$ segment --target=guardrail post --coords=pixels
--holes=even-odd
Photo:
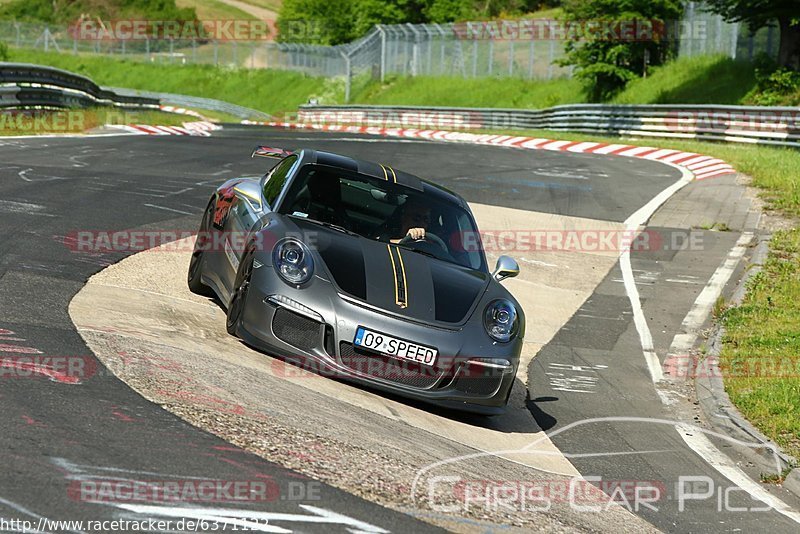
[[[548,80],[553,78],[553,64],[554,58],[555,42],[552,38],[549,42],[549,56],[547,76]]]
[[[18,47],[20,46],[20,27],[19,23],[14,22],[15,32],[15,46]]]
[[[218,59],[218,43],[215,39],[213,42],[213,49],[214,65],[216,66],[219,64]]]
[[[49,50],[49,29],[46,25],[43,36],[44,44],[44,52],[48,52]]]

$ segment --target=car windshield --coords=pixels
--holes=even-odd
[[[436,199],[415,190],[366,175],[321,165],[305,165],[300,169],[279,209],[279,213],[320,222],[363,237],[396,244],[414,251],[473,269],[486,270],[477,230],[470,214],[456,203]],[[423,233],[425,239],[418,239]]]

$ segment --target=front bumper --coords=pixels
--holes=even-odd
[[[503,413],[514,382],[522,340],[517,339],[507,344],[492,343],[481,328],[467,326],[457,329],[448,329],[414,323],[374,310],[365,308],[348,298],[338,295],[330,283],[322,279],[314,280],[314,291],[293,288],[270,276],[265,276],[249,290],[239,335],[246,342],[271,354],[322,375],[351,381],[387,392],[453,409],[491,415]],[[393,336],[437,348],[439,353],[436,363],[430,367],[362,350],[352,344],[358,326],[389,333]]]

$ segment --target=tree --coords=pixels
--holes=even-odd
[[[566,56],[558,63],[577,66],[576,77],[582,81],[591,100],[596,101],[608,99],[625,86],[627,82],[646,73],[647,66],[663,64],[674,52],[673,43],[662,30],[679,19],[683,12],[682,0],[563,0],[564,28],[567,40]]]
[[[706,0],[709,7],[730,22],[745,22],[752,32],[777,20],[780,31],[780,40],[778,58],[778,65],[800,71],[800,2],[796,0]]]

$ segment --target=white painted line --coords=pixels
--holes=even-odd
[[[663,379],[663,370],[655,350],[652,336],[643,311],[631,264],[629,247],[621,253],[620,260],[620,266],[622,273],[624,285],[632,308],[635,326],[639,335],[643,353],[652,381],[656,383]],[[637,230],[640,226],[645,224],[660,206],[679,190],[689,183],[693,179],[693,175],[689,170],[670,163],[670,165],[681,170],[682,178],[662,191],[645,205],[630,216],[624,223],[627,230]]]
[[[752,498],[763,502],[779,513],[800,524],[800,513],[793,510],[786,504],[769,493],[750,478],[713,444],[703,432],[699,432],[696,428],[688,427],[684,425],[676,425],[676,429],[686,444],[706,462],[737,486],[749,494]]]
[[[161,206],[145,203],[144,206],[162,210],[173,212],[186,215],[195,215],[192,213],[167,207]]]
[[[708,316],[711,312],[713,307],[733,273],[737,265],[745,253],[754,236],[753,232],[744,232],[730,251],[727,257],[716,270],[696,299],[691,308],[682,322],[681,327],[684,333],[696,336]],[[687,351],[693,345],[676,347],[674,341],[669,352],[670,356],[676,354],[675,349]]]

